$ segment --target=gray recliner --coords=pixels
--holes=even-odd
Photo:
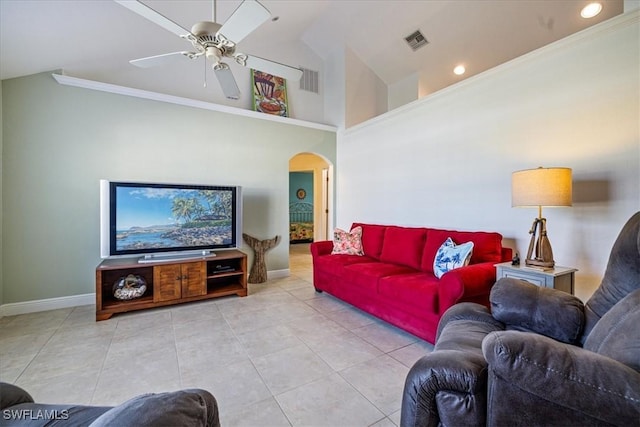
[[[172,427],[184,426],[195,427],[220,427],[217,401],[208,391],[201,389],[191,389],[162,393],[139,395],[115,407],[62,404],[51,404],[35,403],[30,394],[16,385],[0,382],[0,426],[60,427],[159,427],[163,426]]]
[[[533,426],[537,425],[578,426],[640,426],[640,211],[628,220],[614,244],[601,285],[585,305],[576,297],[554,289],[542,288],[517,279],[503,278],[491,290],[491,311],[479,304],[463,303],[451,307],[440,321],[434,351],[415,362],[406,379],[401,412],[401,426]]]

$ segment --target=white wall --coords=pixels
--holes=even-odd
[[[325,89],[323,76],[325,72],[324,71],[323,61],[309,49],[307,45],[298,41],[295,44],[296,49],[286,49],[289,56],[285,58],[287,64],[303,67],[311,70],[318,71],[319,75],[318,82],[318,93],[301,90],[299,81],[293,82],[287,80],[287,90],[291,117],[304,120],[321,123],[326,123],[327,121],[324,115]]]
[[[623,11],[625,12],[629,12],[633,10],[638,9],[640,8],[640,0],[624,0],[623,7]]]
[[[388,104],[387,111],[390,111],[414,101],[418,99],[419,91],[419,73],[416,72],[401,80],[388,86]]]
[[[327,123],[340,128],[344,128],[345,124],[345,110],[346,74],[345,53],[344,49],[335,49],[329,56],[325,62],[324,85],[325,89],[324,104],[324,116]]]
[[[332,132],[84,89],[58,85],[48,73],[2,81],[3,109],[3,194],[2,222],[4,304],[95,292],[95,269],[99,262],[99,179],[109,180],[194,183],[243,186],[244,214],[244,232],[260,238],[287,236],[289,159],[299,152],[315,152],[335,163],[335,136]],[[288,245],[280,244],[267,255],[267,268],[272,271],[288,269]],[[245,245],[251,263],[253,252]]]
[[[498,231],[504,235],[506,244],[526,254],[531,222],[537,214],[536,209],[511,209],[510,180],[512,171],[540,166],[564,166],[573,168],[574,207],[544,210],[557,265],[578,267],[576,295],[585,300],[599,284],[612,244],[625,221],[640,207],[640,13],[636,11],[616,18],[539,50],[338,134],[337,227],[347,227],[354,221],[426,226],[457,229]]]
[[[344,97],[345,97],[345,124],[347,128],[356,125],[381,114],[387,111],[387,85],[352,51],[346,48],[345,53],[345,61],[346,77]]]

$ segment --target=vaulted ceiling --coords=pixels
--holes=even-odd
[[[439,89],[622,13],[623,0],[600,0],[604,8],[598,16],[588,19],[580,18],[580,10],[590,1],[584,0],[289,0],[261,0],[262,4],[277,18],[266,22],[239,44],[241,51],[288,64],[322,70],[323,60],[337,49],[349,48],[386,84],[394,84],[417,72],[424,77],[431,92]],[[216,101],[222,98],[215,87],[208,92],[201,90],[206,69],[200,61],[188,61],[152,69],[139,69],[129,64],[128,60],[186,49],[189,43],[110,0],[0,0],[0,77],[4,79],[59,69],[73,76],[183,96]],[[196,21],[211,20],[214,7],[210,0],[145,0],[144,3],[187,29]],[[215,6],[217,21],[223,23],[240,4],[240,0],[218,0]],[[429,43],[414,52],[403,38],[417,30],[423,34]],[[452,71],[457,64],[465,65],[467,72],[462,76],[455,76]]]

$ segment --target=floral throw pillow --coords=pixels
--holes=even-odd
[[[468,265],[472,255],[474,246],[473,242],[468,242],[457,246],[449,236],[438,250],[435,258],[433,267],[434,273],[437,278],[441,278],[445,273],[454,269]]]
[[[361,240],[362,232],[362,227],[358,226],[353,228],[350,232],[337,228],[334,231],[333,247],[332,254],[341,254],[356,255],[363,256],[362,238]]]

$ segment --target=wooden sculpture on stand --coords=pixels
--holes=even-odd
[[[546,224],[546,218],[537,217],[534,221],[530,230],[531,237],[525,262],[526,265],[549,268],[553,268],[555,264],[552,249],[547,235]]]
[[[262,283],[267,281],[267,273],[265,257],[266,251],[277,245],[279,241],[279,236],[276,236],[272,239],[260,240],[245,233],[243,233],[243,240],[254,250],[254,257],[248,280],[249,283]]]

